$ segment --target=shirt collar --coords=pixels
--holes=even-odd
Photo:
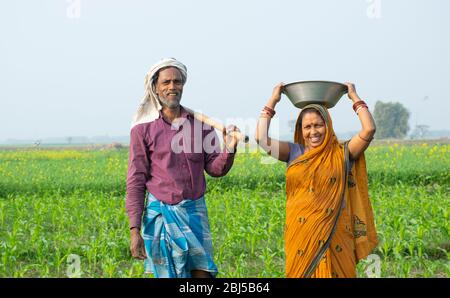
[[[180,106],[180,117],[178,118],[183,118],[188,120],[192,120],[194,116],[189,113],[187,111],[181,104]],[[162,111],[162,109],[158,111],[159,113],[159,118],[164,121],[166,121],[163,116]],[[184,122],[183,120],[182,122]]]

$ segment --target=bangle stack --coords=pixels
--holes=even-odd
[[[268,116],[268,117],[272,118],[276,113],[277,112],[273,109],[267,106],[264,106],[264,107],[261,113]]]
[[[355,102],[353,105],[353,109],[358,116],[359,110],[364,108],[368,109],[368,107],[366,103],[363,101],[362,100]]]

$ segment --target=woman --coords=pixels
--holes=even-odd
[[[294,138],[295,143],[284,142],[270,138],[268,134],[270,120],[275,113],[274,108],[281,98],[284,83],[280,83],[274,88],[272,96],[264,108],[259,119],[256,134],[256,141],[263,149],[274,157],[287,163],[286,180],[286,220],[285,233],[286,277],[356,277],[356,265],[359,260],[366,257],[373,249],[377,242],[372,210],[368,195],[367,173],[365,165],[364,153],[373,138],[375,131],[375,124],[366,104],[358,96],[353,84],[348,83],[348,97],[352,100],[354,109],[362,125],[361,130],[347,142],[339,143],[334,132],[330,115],[325,107],[317,104],[309,105],[303,108],[296,122]]]

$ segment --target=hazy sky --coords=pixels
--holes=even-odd
[[[181,103],[225,122],[238,118],[247,123],[255,120],[277,83],[310,80],[350,81],[355,83],[359,94],[373,108],[376,101],[399,101],[411,111],[410,125],[427,124],[432,129],[450,129],[449,111],[450,107],[450,1],[442,0],[422,1],[388,0],[240,1],[173,0],[169,1],[56,0],[26,1],[0,1],[0,141],[10,138],[23,139],[76,136],[128,135],[131,119],[143,94],[143,79],[150,66],[164,57],[175,57],[188,66],[188,80]],[[336,132],[358,130],[360,126],[346,95],[331,111]],[[281,134],[291,133],[287,121],[296,118],[298,111],[284,96],[276,110]]]

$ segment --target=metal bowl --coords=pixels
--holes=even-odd
[[[302,108],[307,105],[314,103],[323,105],[329,108],[334,107],[341,97],[348,92],[348,87],[342,83],[327,81],[302,81],[298,82],[295,82],[284,85],[283,92],[289,99],[293,105],[299,108]]]

